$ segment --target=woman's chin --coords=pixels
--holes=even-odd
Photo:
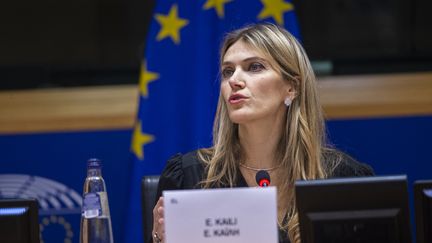
[[[236,124],[242,124],[246,123],[252,119],[251,115],[245,114],[241,114],[234,112],[229,115],[231,121]]]

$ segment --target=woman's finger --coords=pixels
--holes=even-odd
[[[165,231],[164,228],[164,222],[163,217],[164,213],[163,202],[163,197],[160,197],[155,206],[153,210],[153,218],[154,216],[153,225],[153,238],[154,242],[164,242],[164,235]]]

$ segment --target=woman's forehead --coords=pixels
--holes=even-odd
[[[253,57],[257,57],[261,59],[263,59],[269,62],[274,62],[274,60],[272,56],[264,51],[262,49],[240,39],[231,45],[226,51],[223,57],[222,63],[227,62],[234,61],[230,59],[234,59],[232,58],[241,59],[247,59]]]

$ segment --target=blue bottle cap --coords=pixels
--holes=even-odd
[[[102,166],[101,160],[100,160],[96,158],[92,158],[88,160],[87,164],[87,168],[101,168],[101,164]]]

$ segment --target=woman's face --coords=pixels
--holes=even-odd
[[[222,61],[221,73],[222,77],[221,88],[221,93],[227,105],[230,119],[233,123],[244,124],[251,122],[262,120],[274,120],[278,117],[282,117],[287,108],[283,103],[286,97],[293,97],[293,89],[289,82],[285,81],[279,73],[271,65],[272,61],[265,57],[262,53],[243,42],[239,40],[230,47],[225,54]]]

